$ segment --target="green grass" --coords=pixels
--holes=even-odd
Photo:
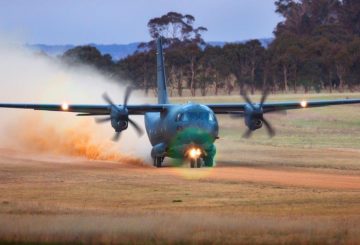
[[[348,99],[356,98],[360,98],[360,93],[334,93],[330,94],[326,93],[319,94],[270,94],[267,102],[274,101],[300,101],[305,99],[308,100],[312,99],[313,100],[324,100],[337,99],[341,99],[350,98]],[[217,96],[195,97],[174,97],[170,98],[171,102],[178,103],[186,103],[190,101],[192,102],[205,103],[233,103],[240,102],[238,103],[244,102],[240,95],[232,95],[228,96]],[[258,102],[261,97],[261,93],[257,93],[253,95],[249,95],[253,102]],[[154,99],[149,99],[152,100]]]

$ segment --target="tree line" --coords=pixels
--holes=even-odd
[[[148,24],[149,34],[153,40],[160,36],[164,38],[164,43],[166,62],[167,82],[172,95],[182,96],[186,88],[192,96],[223,93],[231,94],[246,89],[253,93],[257,90],[268,89],[274,92],[280,91],[307,92],[314,90],[318,92],[325,90],[331,92],[336,89],[341,92],[345,90],[355,91],[360,85],[360,0],[279,0],[275,2],[276,12],[284,18],[274,29],[274,39],[268,47],[264,47],[259,40],[250,40],[244,43],[227,43],[223,47],[207,45],[202,36],[207,28],[194,26],[195,20],[194,16],[171,12],[160,17],[149,20]],[[67,51],[61,58],[71,64],[79,62],[94,66],[104,73],[117,79],[126,79],[132,82],[134,86],[143,90],[147,93],[152,90],[156,90],[156,60],[155,41],[139,44],[139,50],[134,54],[118,61],[113,61],[111,55],[102,55],[96,48],[89,46],[81,46]]]

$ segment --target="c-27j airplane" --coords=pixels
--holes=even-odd
[[[105,105],[37,104],[0,104],[0,107],[51,111],[72,112],[78,113],[77,116],[108,116],[104,118],[95,119],[99,123],[110,122],[116,133],[113,140],[118,141],[121,132],[127,129],[129,122],[141,136],[144,132],[138,124],[129,118],[130,115],[144,115],[146,132],[153,147],[151,153],[155,167],[161,167],[165,157],[183,160],[190,160],[191,168],[204,166],[213,168],[216,149],[214,142],[218,139],[219,127],[216,114],[228,114],[237,117],[243,117],[248,130],[243,136],[247,138],[251,136],[252,132],[265,126],[270,137],[274,136],[275,132],[271,125],[264,117],[265,113],[283,112],[287,110],[347,104],[360,104],[360,99],[354,99],[319,101],[284,102],[276,103],[265,103],[268,94],[265,90],[259,103],[253,103],[245,93],[242,95],[246,103],[222,104],[199,104],[195,103],[179,104],[171,104],[168,98],[165,75],[162,40],[157,38],[157,74],[158,104],[131,105],[127,103],[132,90],[128,87],[125,93],[123,105],[116,105],[106,93],[102,97],[109,104]]]

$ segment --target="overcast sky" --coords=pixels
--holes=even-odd
[[[271,37],[275,26],[281,19],[274,11],[274,0],[0,0],[0,32],[18,36],[28,43],[63,44],[75,44],[98,43],[108,44],[113,43],[126,43],[150,40],[146,25],[149,19],[160,16],[170,11],[193,15],[196,19],[195,26],[203,25],[210,30],[204,35],[205,41],[235,41],[253,38],[264,38]]]

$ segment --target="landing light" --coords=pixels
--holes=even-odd
[[[300,107],[306,108],[308,104],[308,102],[304,100],[305,101],[301,101],[300,105],[302,106]]]
[[[69,105],[68,104],[64,102],[61,106],[61,108],[64,112],[65,111],[69,110]]]
[[[195,159],[199,158],[201,155],[201,150],[198,148],[192,148],[188,151],[188,156],[189,154],[190,158]]]

